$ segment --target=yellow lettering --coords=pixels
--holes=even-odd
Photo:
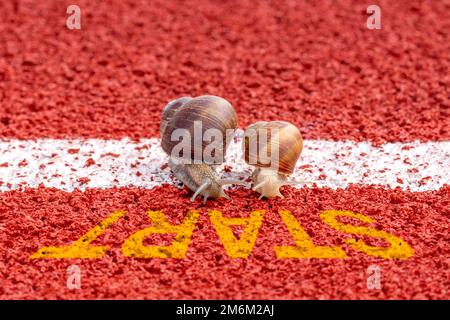
[[[179,259],[184,258],[187,252],[188,248],[195,225],[199,215],[198,211],[191,210],[187,215],[183,222],[179,225],[174,225],[168,222],[162,211],[149,211],[148,214],[149,218],[153,225],[142,230],[136,232],[126,239],[122,247],[123,254],[128,257],[139,258],[175,258]],[[173,243],[169,246],[143,246],[143,240],[153,234],[176,234]]]
[[[399,238],[386,232],[369,227],[355,226],[343,223],[336,220],[338,216],[354,218],[366,223],[372,223],[376,220],[361,214],[350,211],[327,210],[327,211],[322,212],[321,217],[322,220],[331,227],[339,231],[352,234],[372,237],[386,241],[391,245],[388,247],[376,247],[367,245],[363,241],[354,239],[346,239],[345,242],[356,250],[363,252],[369,255],[385,259],[406,259],[414,255],[414,251],[406,242]]]
[[[125,214],[125,211],[115,211],[112,215],[108,217],[72,244],[65,246],[44,247],[39,250],[30,257],[32,259],[41,259],[45,258],[50,259],[66,259],[89,258],[101,258],[105,252],[109,250],[109,246],[90,246],[90,243],[103,233],[121,217]]]
[[[282,209],[279,214],[293,238],[296,246],[275,246],[274,248],[277,258],[281,259],[292,258],[346,258],[347,256],[345,252],[341,248],[332,246],[315,246],[309,236],[304,230],[291,212]]]
[[[253,249],[265,211],[263,210],[257,211],[253,211],[248,218],[225,218],[220,211],[213,210],[209,212],[211,221],[220,239],[221,240],[228,255],[233,258],[247,258]],[[243,226],[244,228],[239,240],[235,237],[230,227],[230,226]]]

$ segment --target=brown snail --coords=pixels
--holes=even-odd
[[[253,189],[261,194],[260,199],[264,197],[271,198],[277,197],[284,198],[280,191],[281,186],[298,184],[298,182],[288,180],[288,176],[293,173],[296,164],[300,156],[303,146],[303,140],[299,129],[291,123],[283,121],[274,121],[270,122],[258,122],[251,125],[245,130],[243,144],[243,150],[246,163],[256,167],[252,175]]]
[[[169,155],[169,166],[176,177],[189,189],[194,192],[191,202],[199,195],[203,196],[205,203],[208,198],[230,197],[223,191],[223,186],[229,184],[241,184],[241,181],[221,179],[214,170],[215,166],[223,162],[227,147],[237,128],[237,115],[231,104],[225,99],[215,96],[206,95],[193,98],[189,97],[184,97],[168,102],[163,111],[160,129],[162,149]]]

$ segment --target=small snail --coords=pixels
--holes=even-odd
[[[260,199],[264,197],[271,198],[277,197],[284,198],[280,191],[280,186],[298,184],[298,182],[288,180],[288,176],[293,173],[296,163],[300,156],[303,146],[303,141],[299,129],[295,126],[288,122],[282,121],[273,121],[271,122],[258,122],[251,125],[245,130],[243,144],[243,150],[246,163],[256,167],[252,175],[254,190],[261,194]]]
[[[195,192],[190,201],[194,201],[198,195],[202,195],[205,203],[208,198],[230,197],[223,191],[223,186],[229,184],[242,184],[241,181],[221,179],[214,169],[216,165],[223,162],[228,143],[234,135],[237,127],[237,115],[231,104],[224,99],[216,96],[200,96],[195,98],[187,97],[182,97],[168,103],[163,110],[160,131],[162,148],[169,157],[169,166],[176,177],[188,188]]]

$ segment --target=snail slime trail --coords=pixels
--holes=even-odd
[[[246,184],[242,181],[225,179],[218,176],[212,165],[223,164],[227,147],[237,128],[238,124],[236,112],[228,101],[220,97],[207,95],[193,98],[189,97],[182,97],[168,103],[163,109],[160,129],[162,150],[169,156],[169,166],[176,177],[190,190],[194,192],[190,201],[194,201],[197,196],[203,196],[204,202],[209,198],[229,197],[225,193],[222,187],[228,184]]]

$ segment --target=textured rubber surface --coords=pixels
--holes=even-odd
[[[241,128],[260,119],[289,120],[299,126],[305,139],[325,139],[382,142],[435,141],[450,139],[450,61],[449,57],[450,1],[378,1],[382,11],[382,30],[371,31],[366,28],[366,2],[360,1],[154,1],[150,3],[130,0],[98,1],[77,1],[82,13],[82,29],[71,31],[65,28],[66,8],[73,1],[0,1],[0,139],[65,138],[157,138],[161,108],[171,99],[185,95],[216,94],[230,100],[237,110]],[[65,192],[49,188],[0,192],[0,298],[175,298],[278,299],[327,298],[446,299],[450,297],[449,248],[450,186],[431,192],[388,190],[373,186],[351,186],[347,189],[283,188],[284,200],[258,201],[254,192],[240,188],[230,191],[233,201],[223,200],[191,203],[187,192],[166,185],[149,190],[130,188]],[[129,235],[149,225],[146,210],[162,210],[174,222],[180,222],[188,210],[200,207],[200,215],[185,259],[138,259],[125,257],[120,247]],[[351,210],[376,219],[372,226],[398,236],[413,248],[415,254],[407,260],[387,260],[368,256],[349,247],[344,241],[349,235],[330,228],[318,217],[323,210]],[[225,216],[245,216],[255,209],[267,210],[253,250],[248,259],[229,258],[207,215],[207,209],[221,210]],[[31,260],[30,256],[44,246],[69,245],[116,210],[125,210],[126,214],[92,244],[112,246],[101,259]],[[292,239],[277,213],[279,209],[291,210],[315,244],[340,246],[349,257],[345,259],[276,259],[273,245],[293,245]],[[76,263],[82,271],[81,290],[70,290],[66,287],[67,267]],[[371,265],[381,266],[382,286],[380,290],[368,290],[366,269]],[[170,238],[157,237],[146,240],[150,243],[170,243]],[[368,244],[386,246],[373,239],[364,239]]]
[[[450,136],[449,96],[450,80],[449,38],[450,20],[450,1],[378,1],[382,11],[382,30],[366,29],[366,1],[319,2],[315,1],[172,1],[160,0],[148,2],[115,0],[106,2],[77,1],[82,13],[81,30],[69,30],[65,27],[66,9],[70,1],[19,2],[3,1],[0,5],[0,85],[2,105],[0,112],[0,136],[19,138],[48,137],[154,137],[158,134],[161,108],[172,99],[185,95],[215,94],[226,98],[236,107],[242,128],[256,119],[288,120],[299,126],[306,139],[319,138],[368,140],[375,141],[448,140]]]
[[[286,200],[258,201],[254,192],[234,190],[231,194],[235,201],[210,201],[204,207],[200,201],[192,204],[186,191],[164,187],[150,190],[128,189],[91,190],[71,193],[48,189],[30,190],[26,192],[8,192],[0,194],[0,216],[3,222],[0,238],[3,283],[0,289],[0,297],[17,298],[138,298],[276,299],[327,298],[338,299],[387,298],[392,299],[415,298],[448,298],[450,272],[449,246],[449,187],[437,192],[417,193],[353,187],[343,191],[320,189],[283,190]],[[149,225],[146,210],[163,210],[171,222],[180,223],[188,210],[197,208],[202,212],[191,240],[186,259],[136,259],[124,257],[120,249],[124,240],[134,232]],[[342,240],[350,236],[332,229],[321,221],[318,213],[329,209],[351,210],[374,218],[377,222],[371,226],[396,235],[412,246],[415,252],[412,258],[405,260],[386,260],[370,257],[347,246]],[[228,258],[205,212],[212,209],[221,210],[226,217],[245,217],[253,210],[267,210],[252,253],[248,259]],[[70,244],[118,208],[124,210],[127,214],[91,245],[109,245],[112,249],[101,259],[29,260],[29,256],[43,246]],[[347,251],[348,259],[275,259],[273,245],[293,245],[293,240],[277,214],[280,209],[290,209],[316,245],[337,245]],[[380,266],[382,273],[382,290],[368,290],[366,284],[366,268],[373,264]],[[66,286],[66,268],[73,263],[82,269],[81,290],[68,290]],[[163,244],[171,238],[153,237],[146,244]],[[370,245],[385,245],[379,241],[366,239]]]
[[[0,141],[0,191],[8,191],[40,186],[53,187],[64,191],[83,190],[87,188],[138,187],[149,189],[166,183],[176,185],[178,181],[172,174],[168,165],[168,157],[161,147],[161,139],[142,139],[138,141],[93,139],[83,140],[40,139],[38,140],[16,140]],[[300,182],[294,187],[299,188],[306,186],[328,187],[332,189],[345,188],[352,184],[365,185],[376,185],[391,189],[400,188],[411,191],[429,191],[438,190],[450,182],[447,170],[450,166],[450,141],[428,142],[391,143],[374,146],[368,142],[313,140],[304,140],[304,147],[300,158],[296,164],[296,169],[288,178]],[[245,163],[242,151],[242,141],[243,131],[239,130],[227,149],[225,162],[217,168],[218,176],[243,180],[249,179],[254,168]]]

